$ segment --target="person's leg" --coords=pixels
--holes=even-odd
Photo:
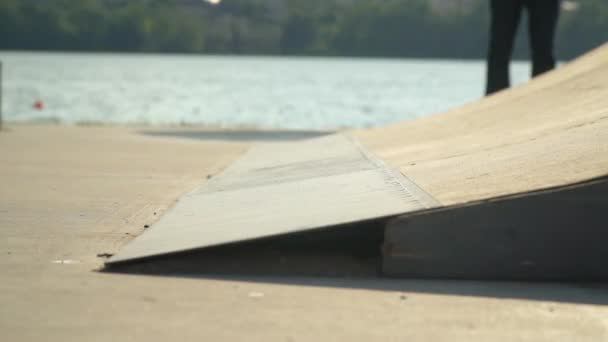
[[[560,0],[527,0],[527,5],[529,16],[529,27],[530,45],[532,53],[532,76],[536,76],[553,69],[555,66],[555,59],[553,54],[555,34],[559,14]]]
[[[491,0],[490,4],[491,12],[491,17],[490,40],[487,61],[487,77],[486,94],[490,94],[506,88],[510,86],[509,69],[509,64],[511,57],[516,33],[523,8],[522,0]]]

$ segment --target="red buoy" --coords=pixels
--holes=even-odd
[[[43,110],[44,108],[44,102],[42,100],[38,100],[34,102],[33,107],[34,109],[39,110]]]

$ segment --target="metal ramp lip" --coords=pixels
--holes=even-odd
[[[344,135],[333,135],[296,143],[264,144],[256,145],[220,175],[186,195],[154,225],[126,246],[106,262],[107,265],[227,244],[320,229],[393,216],[403,213],[437,207],[439,203],[408,179],[376,158],[353,139]]]
[[[351,141],[360,151],[364,155],[366,159],[375,164],[377,168],[386,172],[388,177],[392,177],[403,189],[405,191],[418,200],[421,204],[425,206],[425,209],[430,209],[440,207],[441,203],[431,195],[420,187],[412,180],[395,168],[391,167],[385,162],[363,146],[360,142],[353,137],[348,137]]]

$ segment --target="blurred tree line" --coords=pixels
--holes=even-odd
[[[305,55],[460,58],[484,58],[489,21],[488,0],[471,0],[467,6],[455,6],[439,10],[427,0],[225,0],[216,5],[198,0],[0,0],[0,50],[64,50],[87,51],[172,52],[189,53]],[[557,46],[559,59],[570,59],[608,40],[608,0],[582,0],[571,3],[571,10],[562,12],[559,29]],[[521,26],[515,57],[526,57],[527,41],[525,25]]]

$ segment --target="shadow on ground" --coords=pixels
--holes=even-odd
[[[512,299],[518,299],[601,305],[608,305],[608,284],[598,283],[521,282],[400,279],[383,278],[380,274],[384,219],[353,225],[345,226],[211,248],[115,265],[103,271],[108,272],[157,276],[225,280],[285,285],[361,289],[407,293],[419,293]]]
[[[273,142],[296,141],[309,139],[332,134],[335,132],[323,131],[274,131],[252,130],[158,130],[146,131],[140,131],[141,134],[158,137],[169,137],[193,139],[204,140],[215,140],[239,142]]]

